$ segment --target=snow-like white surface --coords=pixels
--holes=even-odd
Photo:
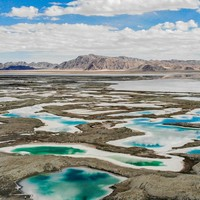
[[[113,81],[110,83],[115,83],[115,85],[111,85],[110,87],[116,90],[141,91],[147,91],[174,92],[194,92],[192,93],[200,92],[200,88],[199,86],[200,82],[199,80],[185,79],[156,79],[154,80],[149,80],[129,81]]]
[[[200,101],[200,97],[175,97],[177,98],[173,98],[176,99],[182,100],[195,101]]]
[[[168,105],[169,103],[166,102],[161,102],[161,101],[145,101],[145,100],[140,101],[140,103],[146,103],[146,104],[155,104],[156,106],[164,106],[164,105]],[[170,103],[170,104],[172,104]],[[146,96],[146,95],[145,95]]]
[[[192,110],[186,113],[188,115],[200,115],[200,108],[199,108]]]
[[[114,106],[124,106],[129,107],[144,108],[160,108],[162,107],[154,104],[148,103],[136,103],[120,102],[115,102],[110,103],[100,103],[95,105],[99,107]]]
[[[5,102],[16,101],[20,101],[20,99],[12,97],[0,97],[0,102]]]
[[[26,92],[25,95],[30,95],[42,97],[48,97],[52,96],[56,94],[56,91],[49,91],[47,92]]]
[[[0,144],[12,142],[16,141],[14,140],[8,140],[4,141],[0,141]]]
[[[149,110],[143,111],[123,113],[114,114],[108,115],[111,116],[141,116],[149,114],[153,114],[157,116],[162,115],[168,114],[172,114],[178,112],[182,110],[181,108],[166,108],[168,109],[158,110]]]
[[[159,115],[172,114],[178,112],[182,110],[182,108],[167,108],[163,110],[159,110],[155,111],[155,113],[154,114],[158,116]]]

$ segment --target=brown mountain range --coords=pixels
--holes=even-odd
[[[72,60],[66,61],[60,64],[53,64],[45,62],[40,62],[36,63],[34,62],[30,63],[22,62],[11,62],[3,64],[0,63],[0,69],[7,69],[11,66],[25,66],[29,66],[35,69],[51,69],[74,70],[112,70],[141,71],[145,72],[152,71],[150,72],[169,71],[200,71],[200,60],[146,60],[122,56],[116,57],[100,56],[92,54],[87,55],[79,56],[77,58]]]

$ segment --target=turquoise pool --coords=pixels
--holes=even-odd
[[[101,199],[111,193],[113,191],[109,187],[120,182],[125,179],[121,177],[118,177],[109,173],[97,170],[86,168],[67,168],[62,171],[54,173],[42,174],[35,176],[27,178],[18,183],[22,186],[21,190],[25,193],[31,195],[34,200],[92,200],[97,200]]]

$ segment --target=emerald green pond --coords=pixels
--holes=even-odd
[[[102,171],[85,168],[68,168],[60,172],[54,173],[42,174],[25,179],[18,183],[22,186],[22,191],[27,194],[32,195],[33,200],[97,200],[101,199],[111,193],[111,190],[107,188],[113,185],[122,181],[122,179],[114,175]]]
[[[128,164],[141,167],[155,167],[164,166],[164,163],[160,161],[154,160],[148,160],[144,158],[143,160],[142,160],[127,158],[119,156],[113,156],[109,157],[111,158],[118,161]]]
[[[57,146],[35,146],[33,147],[22,147],[16,148],[11,151],[14,153],[25,153],[33,155],[69,155],[78,154],[82,154],[86,153],[86,151],[81,149],[71,147]]]
[[[125,163],[137,166],[154,166],[155,167],[160,166],[164,166],[164,164],[160,161],[140,161],[136,162],[132,161],[126,161]]]
[[[31,146],[17,147],[10,152],[23,154],[38,155],[73,155],[78,154],[76,155],[84,154],[86,155],[87,154],[87,150],[82,149],[69,146],[52,146],[48,145],[50,146]],[[145,158],[141,160],[133,158],[126,157],[114,155],[112,156],[108,156],[108,157],[120,162],[136,166],[141,167],[155,167],[164,166],[163,162],[156,160],[151,160],[145,159]]]

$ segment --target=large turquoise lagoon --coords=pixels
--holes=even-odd
[[[97,170],[86,168],[82,168],[76,167],[78,168],[67,168],[60,172],[54,173],[42,174],[27,178],[19,182],[22,192],[31,195],[34,200],[98,200],[110,194],[112,191],[109,187],[122,181],[126,178],[116,176],[112,174],[105,172]]]

